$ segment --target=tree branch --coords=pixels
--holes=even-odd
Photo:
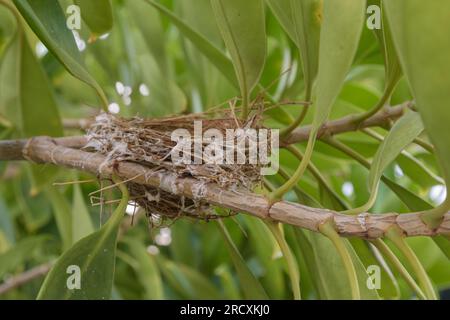
[[[350,115],[339,119],[326,122],[318,132],[318,138],[319,138],[325,135],[333,135],[341,133],[348,132],[370,127],[381,127],[386,126],[403,115],[406,109],[410,106],[411,102],[405,102],[405,103],[383,109],[379,112],[367,119],[361,123],[354,121],[357,119],[355,115]],[[311,130],[311,126],[307,125],[296,129],[281,142],[282,147],[291,144],[306,141],[308,140]],[[69,147],[75,148],[79,148],[85,145],[86,141],[84,137],[80,136],[78,137],[60,138],[56,139],[59,144]],[[65,127],[74,129],[77,128],[82,129],[87,127],[93,122],[86,119],[69,119],[71,120],[65,119],[64,122]],[[6,160],[1,157],[0,160]]]
[[[59,166],[78,169],[109,179],[114,173],[124,180],[133,178],[133,182],[158,188],[171,193],[205,201],[211,204],[241,212],[245,212],[253,216],[263,219],[270,219],[314,231],[319,231],[319,226],[329,220],[333,220],[340,235],[372,239],[383,237],[386,231],[395,226],[401,229],[406,236],[433,236],[439,234],[450,234],[450,212],[445,215],[439,227],[435,229],[428,228],[418,213],[402,214],[391,213],[385,214],[370,214],[366,213],[355,216],[342,215],[332,210],[313,208],[298,204],[285,201],[281,201],[271,205],[265,197],[254,193],[225,190],[214,184],[205,185],[200,181],[190,178],[180,178],[171,173],[164,174],[160,172],[155,172],[144,166],[129,162],[120,162],[113,168],[106,164],[106,157],[97,153],[91,153],[67,147],[67,145],[79,145],[77,139],[65,138],[54,139],[47,137],[36,137],[28,140],[6,141],[0,142],[0,159],[6,156],[5,152],[15,151],[14,155],[7,155],[9,160],[21,160],[25,159],[39,163],[52,163]]]
[[[22,285],[42,276],[48,273],[52,266],[52,263],[46,263],[41,265],[40,265],[24,272],[5,281],[4,283],[0,284],[0,295],[7,293],[9,291],[21,286]]]
[[[364,128],[390,125],[389,124],[403,115],[406,109],[410,106],[411,102],[405,102],[405,103],[395,106],[383,109],[377,113],[360,123],[356,122],[357,118],[355,115],[351,115],[335,120],[326,122],[321,128],[318,133],[318,138],[319,138],[325,135],[332,135],[352,131],[356,131]],[[283,146],[308,140],[312,126],[303,126],[293,131],[281,144]]]

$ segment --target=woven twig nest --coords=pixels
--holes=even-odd
[[[88,142],[85,148],[102,154],[106,156],[106,160],[102,166],[110,166],[119,161],[129,161],[141,164],[156,172],[175,174],[179,177],[189,177],[200,181],[205,184],[214,183],[225,189],[239,189],[252,190],[260,181],[260,167],[256,164],[229,164],[217,163],[186,164],[172,160],[171,151],[178,143],[172,140],[172,132],[177,129],[185,129],[194,136],[194,121],[201,120],[203,133],[207,130],[213,128],[223,132],[224,146],[235,142],[226,140],[226,129],[234,129],[259,128],[260,117],[256,115],[243,124],[229,113],[223,113],[220,118],[208,118],[206,114],[199,114],[153,119],[146,119],[137,117],[126,119],[110,114],[103,113],[96,117],[95,121],[88,129],[86,134]],[[206,220],[220,217],[210,205],[194,199],[190,199],[148,186],[141,185],[130,181],[126,183],[130,196],[139,206],[145,210],[147,216],[161,221],[172,220],[185,216]]]

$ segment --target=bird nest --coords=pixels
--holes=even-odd
[[[174,158],[172,152],[177,146],[177,142],[173,138],[173,132],[178,129],[183,129],[194,137],[191,147],[195,143],[200,143],[202,150],[208,145],[203,139],[196,141],[196,122],[201,121],[202,136],[208,129],[216,129],[223,134],[223,146],[235,146],[235,136],[227,136],[227,129],[235,129],[260,128],[260,117],[256,114],[244,123],[239,120],[228,111],[219,117],[212,118],[207,114],[196,114],[154,119],[148,119],[137,117],[128,119],[105,113],[98,115],[92,125],[88,128],[86,149],[105,155],[106,159],[102,166],[111,166],[115,163],[125,161],[137,163],[162,174],[174,174],[178,177],[196,179],[206,186],[210,183],[214,183],[227,190],[252,190],[260,181],[260,165],[247,163],[240,164],[212,163],[205,158],[199,163],[195,162],[195,152],[192,156],[191,162],[186,163]],[[209,204],[197,199],[191,199],[150,186],[128,181],[126,185],[130,193],[130,197],[140,208],[144,209],[149,221],[155,221],[162,222],[173,221],[181,217],[189,217],[206,220],[219,218],[225,216],[217,213]],[[234,213],[228,212],[226,216]]]

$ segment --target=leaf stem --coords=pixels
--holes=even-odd
[[[376,239],[371,241],[371,242],[387,259],[397,270],[411,288],[417,295],[421,300],[426,300],[427,298],[416,282],[409,273],[400,261],[386,244],[380,239]]]
[[[361,299],[359,286],[356,271],[351,257],[348,249],[342,239],[337,232],[334,225],[333,220],[329,220],[319,226],[319,231],[331,240],[339,254],[341,258],[345,268],[350,285],[352,294],[352,300],[359,300]]]
[[[435,229],[439,227],[442,221],[444,216],[450,209],[450,198],[447,197],[445,201],[440,205],[432,209],[424,211],[421,212],[422,217],[422,221],[431,229]]]
[[[297,263],[295,258],[288,244],[285,239],[281,223],[263,220],[275,238],[279,245],[284,257],[286,260],[293,293],[295,300],[301,300],[300,283],[300,275]]]
[[[391,240],[402,253],[415,272],[418,279],[419,283],[428,299],[437,300],[437,296],[430,279],[427,274],[423,266],[411,248],[406,242],[403,234],[401,230],[396,226],[390,228],[385,234],[388,239]]]
[[[249,99],[248,94],[246,91],[246,89],[243,89],[242,96],[242,115],[242,120],[244,121],[247,119],[249,106]]]
[[[360,163],[368,169],[370,169],[371,164],[361,155],[343,143],[336,139],[332,137],[329,137],[322,139],[325,142],[336,149],[337,149],[346,154]],[[340,213],[351,215],[356,215],[369,210],[373,205],[376,199],[377,192],[372,192],[369,197],[368,201],[363,205],[359,207],[343,211]]]
[[[303,158],[300,163],[296,170],[290,179],[277,189],[269,194],[269,202],[273,203],[281,199],[282,199],[283,195],[289,191],[292,187],[296,185],[299,180],[303,175],[305,170],[309,164],[313,151],[317,135],[317,130],[313,130],[310,135],[308,141],[305,152]]]
[[[298,117],[287,127],[282,130],[280,134],[282,138],[286,137],[302,123],[305,118],[307,114],[309,109],[309,105],[304,105],[302,110]],[[307,86],[305,96],[305,101],[308,102],[311,100],[311,90],[310,86]]]
[[[417,137],[418,138],[415,138],[413,142],[421,147],[427,151],[432,154],[434,153],[434,146],[426,141],[422,139]]]
[[[356,115],[354,121],[357,123],[361,123],[375,114],[385,106],[387,102],[390,98],[392,94],[392,92],[395,87],[396,82],[394,82],[394,83],[386,87],[380,99],[373,108],[367,111],[360,114]]]

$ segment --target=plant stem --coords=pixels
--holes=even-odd
[[[328,138],[323,138],[322,141],[323,141],[331,146],[336,149],[342,152],[350,157],[354,159],[365,167],[369,169],[371,165],[369,161],[367,160],[360,154],[354,150],[338,140],[332,137],[326,137]]]
[[[420,138],[415,138],[413,142],[429,152],[430,153],[434,153],[434,146],[426,141]]]
[[[319,226],[320,232],[326,236],[331,240],[339,254],[341,258],[345,268],[350,285],[352,294],[352,300],[359,300],[361,299],[358,281],[356,271],[352,259],[348,250],[342,238],[338,234],[335,229],[333,221],[329,220]]]
[[[447,197],[445,201],[440,205],[432,209],[421,212],[422,218],[422,220],[429,228],[434,229],[438,228],[441,223],[444,216],[450,209],[450,198]]]
[[[329,193],[334,194],[338,199],[338,197],[325,178],[321,173],[319,169],[311,162],[309,162],[307,168],[307,169],[316,180],[319,185],[326,189]],[[294,145],[290,145],[285,148],[294,155],[301,162],[304,157],[304,156],[300,150]],[[339,199],[340,202],[344,203],[342,199]],[[281,175],[281,170],[280,173]]]
[[[263,220],[275,238],[279,245],[284,257],[286,260],[293,293],[295,300],[301,300],[300,283],[300,275],[297,263],[295,258],[288,244],[285,239],[281,223]]]
[[[397,227],[391,227],[385,234],[387,238],[393,242],[406,258],[413,269],[423,290],[425,294],[428,299],[437,300],[437,296],[430,279],[427,274],[421,263],[417,257],[414,252],[406,242],[403,235],[401,230]]]
[[[317,130],[313,130],[310,135],[308,141],[304,156],[296,170],[290,179],[276,190],[269,194],[269,202],[273,203],[281,199],[282,199],[283,195],[289,191],[294,185],[296,185],[300,178],[303,176],[304,172],[308,165],[313,152],[314,147],[317,135]]]
[[[280,136],[283,138],[287,136],[302,123],[307,114],[309,109],[308,106],[304,105],[302,110],[300,114],[289,126],[285,128],[281,131]]]
[[[343,143],[336,139],[332,137],[328,137],[323,139],[324,142],[346,154],[360,163],[368,169],[370,169],[371,163],[367,160],[361,155]],[[376,192],[372,192],[367,202],[362,206],[343,211],[340,213],[351,215],[356,215],[369,210],[372,206],[376,199]]]
[[[371,242],[388,260],[397,270],[404,279],[405,281],[417,295],[421,300],[426,300],[427,298],[416,282],[409,273],[400,261],[385,243],[380,239],[376,239],[371,241]]]
[[[283,138],[287,136],[301,124],[306,116],[308,112],[310,106],[304,105],[302,111],[299,116],[295,119],[293,123],[292,123],[287,127],[282,130],[280,136]],[[312,89],[308,86],[305,91],[305,101],[308,102],[311,100]]]
[[[360,123],[369,118],[375,114],[384,107],[387,102],[390,98],[393,90],[395,87],[396,82],[394,82],[394,84],[387,87],[385,89],[380,99],[375,106],[371,109],[356,116],[354,120],[356,123]]]
[[[246,91],[247,90],[243,90],[242,99],[242,114],[241,116],[243,121],[245,121],[247,119],[249,106],[249,97]]]
[[[120,223],[123,217],[123,213],[125,212],[129,199],[129,193],[125,182],[122,183],[116,175],[113,175],[112,178],[113,182],[117,185],[119,189],[122,194],[122,197],[118,205],[113,213],[111,217],[111,221],[112,222],[108,221],[110,227],[112,228]]]

